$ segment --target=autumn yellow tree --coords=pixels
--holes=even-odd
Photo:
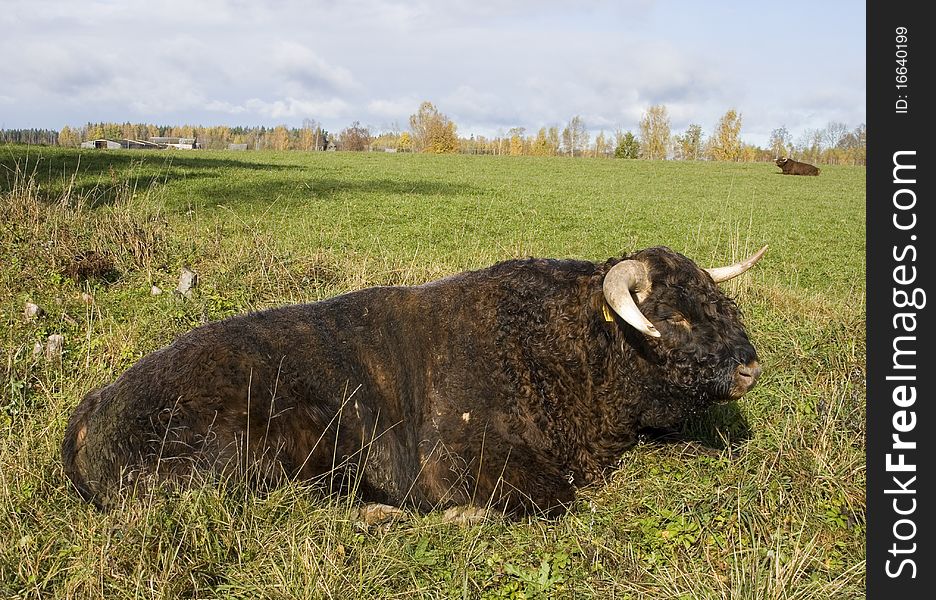
[[[61,128],[58,135],[58,145],[65,147],[76,147],[81,143],[80,134],[77,130],[71,128],[66,125]]]
[[[550,144],[547,135],[547,129],[543,127],[538,130],[538,132],[531,144],[531,154],[535,156],[550,156],[555,154],[555,150]]]
[[[709,159],[720,161],[738,161],[741,157],[741,149],[740,132],[742,124],[742,116],[733,108],[727,111],[720,119],[709,141],[708,148]]]
[[[866,146],[867,136],[866,125],[863,123],[848,133],[839,141],[836,150],[840,153],[841,161],[845,164],[861,165],[866,163]]]
[[[315,132],[310,128],[304,128],[299,131],[298,150],[309,151],[315,149]]]
[[[85,127],[84,140],[94,140],[104,138],[106,135],[103,124],[97,123],[88,123]]]
[[[431,102],[425,101],[420,106],[416,114],[410,116],[410,122],[414,150],[422,152],[437,153],[458,153],[459,146],[455,123],[439,111]]]
[[[600,131],[595,141],[595,157],[606,157],[608,154],[608,144],[607,140],[603,131]]]
[[[512,156],[519,156],[524,154],[524,138],[525,128],[521,127],[515,127],[508,130],[509,142],[509,154]]]
[[[408,132],[402,132],[399,136],[396,147],[397,151],[404,152],[411,152],[413,149],[413,142],[411,137]]]
[[[269,143],[273,150],[287,150],[289,147],[289,133],[287,129],[284,125],[280,125],[275,127],[270,137]]]
[[[459,150],[459,143],[454,122],[447,120],[431,130],[428,145],[422,150],[426,152],[441,154],[457,153]]]
[[[191,138],[195,137],[194,127],[190,125],[183,125],[171,128],[171,136],[174,137],[187,138]]]
[[[644,114],[640,122],[640,139],[641,157],[647,159],[666,159],[667,157],[671,134],[670,129],[670,123],[666,106],[661,104],[650,106]]]

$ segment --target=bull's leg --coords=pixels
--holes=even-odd
[[[353,515],[356,521],[362,523],[366,526],[383,524],[403,517],[405,513],[402,509],[389,505],[377,503],[370,503],[362,506],[355,511]]]
[[[419,472],[407,500],[423,511],[449,507],[476,507],[510,515],[541,514],[558,516],[564,512],[574,499],[574,489],[560,469],[522,446],[511,446],[494,433],[488,432],[474,440],[451,444],[425,441],[419,448]],[[477,520],[477,515],[472,515],[470,520]],[[453,513],[453,520],[461,520]]]
[[[517,446],[495,448],[485,451],[478,474],[472,504],[480,506],[490,506],[505,514],[517,516],[531,514],[559,517],[566,512],[574,500],[575,495],[573,486],[558,468],[537,457],[528,450]]]
[[[479,524],[496,516],[490,509],[474,506],[456,506],[445,510],[442,516],[442,522],[464,526],[469,526]]]

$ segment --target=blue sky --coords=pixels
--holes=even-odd
[[[795,139],[805,131],[837,120],[852,128],[865,121],[865,5],[858,2],[673,2],[636,0],[561,2],[549,0],[346,0],[341,2],[312,0],[0,0],[0,128],[58,128],[92,121],[143,122],[160,124],[299,125],[308,117],[336,132],[356,120],[375,129],[407,128],[408,118],[427,99],[456,122],[460,135],[495,135],[517,125],[532,133],[542,126],[563,125],[579,114],[592,132],[636,129],[642,112],[653,103],[667,105],[674,134],[697,122],[708,134],[725,110],[736,107],[743,117],[742,138],[765,146],[771,130],[784,124]]]

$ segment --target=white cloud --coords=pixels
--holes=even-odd
[[[234,115],[241,114],[247,111],[247,107],[240,105],[235,105],[225,101],[213,100],[204,105],[205,109],[212,112],[219,112]]]
[[[331,89],[348,90],[360,87],[348,69],[330,64],[308,48],[300,43],[288,41],[278,43],[274,48],[271,54],[271,60],[273,67],[277,72],[291,81],[311,90]]]
[[[116,94],[114,99],[126,102],[137,114],[152,117],[191,110],[201,107],[206,103],[204,97],[195,87],[183,86],[170,86],[165,89],[150,93],[151,91],[137,87],[129,88],[123,88]]]
[[[388,119],[408,119],[408,117],[416,112],[421,101],[413,96],[407,96],[393,99],[377,99],[369,101],[366,106],[369,113],[377,117]]]
[[[743,133],[759,134],[784,124],[791,132],[837,120],[853,127],[864,119],[863,15],[836,13],[837,29],[823,31],[823,43],[836,47],[816,75],[776,63],[776,43],[750,43],[762,39],[807,48],[810,23],[822,23],[821,13],[795,30],[773,18],[755,22],[731,22],[732,11],[715,6],[684,4],[677,20],[654,0],[588,0],[573,4],[556,0],[301,0],[89,0],[85,2],[46,0],[38,11],[33,0],[4,0],[0,18],[4,33],[0,40],[0,101],[4,127],[54,127],[94,120],[139,120],[162,123],[212,121],[231,125],[298,124],[307,116],[336,131],[355,120],[405,123],[425,99],[455,120],[461,134],[490,134],[517,125],[532,133],[541,126],[561,125],[580,114],[592,130],[634,129],[647,106],[661,102],[668,107],[674,132],[693,121],[709,131],[723,111],[736,106],[745,116]],[[745,8],[738,4],[733,12],[782,11],[787,8]],[[832,9],[810,4],[810,10],[825,14]]]
[[[246,110],[273,119],[314,117],[319,118],[335,118],[347,116],[349,105],[343,100],[336,98],[322,101],[318,100],[289,98],[270,102],[255,98],[247,100],[245,106]]]
[[[17,48],[14,41],[9,41],[0,47],[0,55],[22,57],[18,60],[0,60],[0,80],[11,86],[21,85],[54,93],[75,94],[85,89],[95,87],[110,80],[114,69],[114,57],[107,52],[88,57],[83,56],[68,45],[58,45],[29,41]]]
[[[440,103],[445,112],[449,112],[454,116],[474,123],[486,120],[508,122],[514,118],[510,102],[503,93],[496,93],[492,91],[482,91],[468,85],[459,85],[455,90],[441,99]]]

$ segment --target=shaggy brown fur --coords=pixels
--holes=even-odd
[[[796,161],[788,158],[779,158],[775,161],[776,165],[782,169],[782,174],[817,176],[820,174],[820,169],[810,164]]]
[[[602,287],[603,276],[620,258],[601,263],[540,259],[514,260],[415,287],[373,287],[312,304],[287,306],[207,324],[179,337],[174,343],[143,358],[113,383],[88,393],[71,418],[62,447],[65,471],[83,496],[104,508],[123,490],[168,481],[186,484],[216,475],[264,488],[294,479],[319,484],[323,490],[351,492],[366,500],[427,510],[457,505],[490,505],[510,513],[562,512],[574,498],[574,488],[596,481],[636,439],[640,429],[673,426],[714,402],[738,397],[754,384],[738,375],[739,365],[756,365],[756,354],[741,323],[738,309],[692,261],[666,248],[652,248],[631,255],[648,265],[653,289],[639,307],[663,335],[657,339],[644,336],[616,317],[607,322]]]

